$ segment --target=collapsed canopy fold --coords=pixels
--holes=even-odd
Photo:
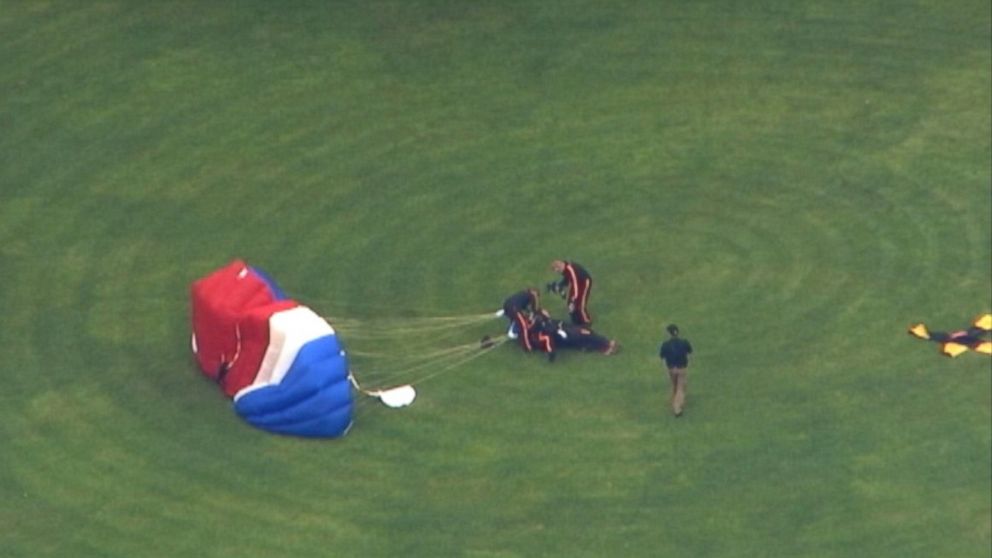
[[[191,288],[193,340],[194,353],[202,372],[217,382],[225,394],[233,398],[235,411],[250,424],[270,432],[315,437],[336,437],[345,434],[352,423],[353,401],[348,375],[347,358],[332,327],[313,311],[286,297],[276,284],[263,273],[238,259],[195,282]]]

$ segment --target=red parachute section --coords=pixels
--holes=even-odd
[[[238,391],[252,383],[269,345],[269,318],[273,313],[298,306],[297,302],[283,298],[282,293],[263,276],[241,260],[234,260],[228,265],[193,283],[191,287],[193,342],[194,354],[203,373],[217,382],[228,396],[233,397]]]

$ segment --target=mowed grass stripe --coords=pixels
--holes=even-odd
[[[984,12],[970,4],[936,18],[922,6],[893,16],[884,4],[849,4],[843,15],[830,8],[769,3],[754,7],[628,5],[601,10],[518,4],[495,7],[386,3],[370,13],[314,8],[241,10],[207,7],[192,21],[180,4],[109,9],[118,27],[86,8],[87,26],[108,39],[89,43],[94,60],[60,83],[122,60],[102,53],[110,43],[141,44],[114,83],[96,81],[54,116],[39,103],[15,122],[14,138],[27,146],[1,172],[5,276],[38,287],[24,308],[21,287],[0,294],[16,317],[0,336],[29,345],[14,352],[21,368],[51,371],[43,385],[21,376],[11,399],[68,405],[79,419],[52,424],[90,478],[77,480],[30,435],[5,459],[4,492],[27,486],[19,501],[36,508],[19,519],[14,554],[139,554],[154,539],[175,553],[335,555],[652,555],[660,549],[697,555],[809,554],[967,554],[990,539],[982,498],[988,461],[986,361],[942,358],[903,332],[911,316],[956,323],[986,294],[987,272],[970,254],[988,254],[983,130],[980,98],[951,92],[985,87],[969,68],[988,54],[974,44]],[[187,282],[236,255],[246,256],[319,307],[359,316],[446,314],[492,308],[517,287],[550,279],[547,262],[563,255],[588,263],[598,279],[593,305],[598,327],[626,342],[620,356],[566,355],[555,367],[508,349],[426,384],[416,405],[400,414],[366,406],[352,436],[337,444],[268,437],[241,424],[188,360],[185,297]],[[690,414],[676,428],[668,420],[655,346],[666,321],[677,320],[697,344]],[[48,320],[29,322],[45,309],[46,265],[65,274],[53,290],[62,308]],[[41,234],[17,213],[43,208],[58,226]],[[34,117],[71,126],[38,138],[24,122]],[[10,438],[45,421],[36,413],[7,425]],[[234,520],[255,526],[242,538],[217,528]],[[65,536],[46,539],[42,519],[53,515]],[[960,142],[940,131],[950,115],[958,125]],[[115,501],[129,491],[142,497],[133,509]],[[63,254],[48,265],[29,257],[33,252]],[[954,59],[961,73],[933,71]],[[74,511],[89,505],[101,508],[95,518]],[[56,477],[46,484],[30,464]],[[926,91],[919,83],[956,83]],[[44,388],[67,385],[58,398]],[[67,337],[47,342],[55,327]]]

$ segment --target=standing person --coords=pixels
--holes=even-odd
[[[505,317],[509,320],[510,324],[507,334],[511,339],[518,339],[524,349],[528,352],[532,350],[530,331],[530,322],[528,313],[540,311],[539,291],[533,288],[528,288],[512,295],[505,300],[502,308],[497,314]]]
[[[679,336],[679,329],[677,325],[671,323],[666,329],[671,337],[660,345],[659,356],[665,363],[668,369],[672,389],[670,402],[673,413],[677,417],[682,416],[686,394],[688,355],[692,353],[692,347],[688,340]]]
[[[548,285],[549,290],[560,293],[567,286],[567,292],[564,296],[568,303],[568,309],[572,322],[576,325],[591,326],[592,320],[587,309],[588,298],[592,285],[592,278],[586,269],[578,263],[564,260],[554,260],[551,265],[552,270],[562,275],[562,279],[556,283],[552,283]]]

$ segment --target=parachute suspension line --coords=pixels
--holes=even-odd
[[[484,325],[502,317],[494,312],[467,315],[430,317],[345,318],[330,315],[322,317],[340,334],[351,365],[349,380],[355,389],[368,397],[360,397],[355,402],[356,415],[363,414],[370,408],[376,407],[375,400],[391,407],[406,406],[415,395],[412,379],[419,374],[418,382],[425,381],[464,365],[489,352],[506,341],[505,336],[493,336],[491,343],[482,344],[476,339],[492,326]],[[466,342],[466,335],[474,340]],[[367,388],[360,384],[372,386]]]
[[[333,323],[354,324],[374,323],[391,325],[400,324],[409,324],[413,323],[421,325],[452,323],[462,323],[478,321],[484,321],[495,317],[495,313],[487,312],[488,313],[465,314],[442,316],[411,316],[407,317],[401,316],[374,317],[368,318],[355,318],[343,316],[326,315],[321,317]]]
[[[375,331],[340,328],[336,329],[343,336],[353,340],[378,341],[398,341],[402,340],[407,342],[419,340],[433,343],[456,336],[464,330],[465,326],[452,327],[454,328],[436,329],[430,329],[414,328],[402,330],[382,331]]]
[[[422,353],[416,357],[416,360],[429,360],[454,354],[460,354],[479,347],[479,342],[474,342],[468,344],[460,345],[431,352]],[[347,351],[348,354],[356,357],[392,359],[411,359],[406,355],[395,355],[383,353],[379,353],[358,351]]]
[[[509,338],[503,337],[492,341],[492,345],[481,347],[476,343],[468,344],[453,348],[446,355],[425,361],[421,360],[410,366],[400,369],[372,370],[362,375],[378,384],[387,384],[402,381],[406,383],[415,383],[407,381],[413,373],[422,371],[426,369],[437,369],[433,372],[428,374],[417,381],[428,379],[467,363],[493,350]]]
[[[230,361],[226,361],[223,354],[221,354],[221,364],[216,381],[222,384],[227,373],[240,357],[242,345],[242,339],[240,329],[240,323],[235,323],[236,346],[235,353]]]
[[[242,347],[242,337],[240,329],[240,323],[237,323],[235,328],[236,338],[236,350],[231,362],[230,365],[236,363],[240,356]]]
[[[435,335],[420,337],[412,335],[371,338],[343,333],[341,334],[356,343],[345,342],[345,348],[351,356],[397,361],[422,360],[457,350],[451,347],[439,349],[452,341],[455,333],[450,333],[446,335]],[[365,349],[365,345],[373,344],[390,347],[383,351]],[[472,347],[474,343],[466,346]]]
[[[323,317],[344,335],[353,338],[383,338],[410,335],[423,335],[454,330],[471,326],[493,319],[494,314],[484,314],[459,317],[429,318],[396,318],[366,321],[353,319],[339,319],[328,316]]]
[[[374,409],[379,409],[382,404],[375,400],[377,399],[368,393],[363,391],[362,393],[368,396],[355,400],[353,408],[353,420],[357,422],[364,418]]]
[[[360,392],[368,394],[368,392],[359,385],[352,372],[349,370],[347,378],[354,388]]]
[[[457,360],[478,349],[478,344],[473,344],[470,348],[462,349],[457,352],[438,358],[426,360],[412,360],[413,364],[400,369],[388,369],[375,371],[371,371],[367,376],[374,379],[377,383],[386,383],[407,377],[414,372],[445,365],[453,360]]]
[[[491,344],[481,347],[474,343],[470,345],[471,349],[453,355],[456,359],[447,358],[448,364],[441,364],[444,360],[427,363],[427,365],[440,367],[430,373],[410,381],[404,382],[404,386],[382,390],[369,390],[361,387],[354,375],[349,372],[349,380],[358,391],[367,396],[359,399],[354,404],[354,417],[357,421],[379,405],[373,404],[372,400],[376,399],[390,407],[399,406],[404,406],[412,400],[404,401],[398,405],[391,404],[386,397],[387,393],[391,391],[401,391],[405,388],[413,393],[413,386],[434,378],[450,371],[494,350],[507,341],[508,337],[504,336],[493,340]],[[402,371],[390,373],[382,376],[376,375],[375,383],[382,385],[389,385],[396,382],[389,381],[404,376],[408,376],[412,369]],[[416,369],[422,369],[427,366],[420,366]]]
[[[419,384],[436,377],[457,367],[472,361],[500,346],[508,340],[506,336],[493,341],[492,345],[479,349],[478,351],[452,363],[414,381],[409,384]]]
[[[412,403],[416,396],[416,391],[410,384],[382,390],[369,390],[362,388],[349,370],[348,376],[348,380],[356,390],[369,397],[360,399],[354,402],[353,407],[353,420],[357,420],[362,415],[366,414],[371,405],[368,401],[375,399],[387,406],[393,408],[404,407]]]
[[[372,322],[382,324],[407,324],[411,323],[428,324],[463,323],[477,321],[483,321],[494,317],[494,313],[480,313],[478,314],[473,314],[442,316],[422,316],[418,317],[414,316],[409,317],[395,316],[390,317],[356,318],[328,315],[322,317],[327,320],[337,323],[370,323]]]

